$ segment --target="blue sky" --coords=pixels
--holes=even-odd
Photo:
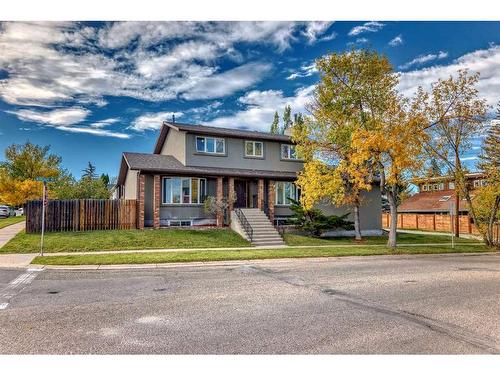
[[[151,152],[162,120],[170,118],[174,112],[178,121],[268,131],[275,110],[282,111],[285,104],[291,104],[293,112],[303,111],[318,78],[313,65],[315,59],[329,52],[349,50],[354,47],[369,47],[386,54],[394,66],[401,74],[400,90],[410,96],[419,84],[425,87],[438,78],[445,78],[462,68],[481,72],[480,93],[493,106],[500,98],[500,22],[344,22],[268,22],[210,23],[206,22],[32,23],[11,22],[0,25],[0,150],[13,143],[23,143],[28,140],[41,145],[51,145],[52,151],[63,157],[63,164],[77,177],[88,161],[93,162],[101,173],[117,174],[122,151]],[[478,140],[462,158],[473,168],[479,145]]]

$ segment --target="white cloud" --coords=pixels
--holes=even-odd
[[[132,129],[136,131],[156,130],[162,127],[163,121],[167,121],[172,119],[172,115],[178,118],[184,114],[180,112],[158,112],[156,113],[147,113],[136,118],[130,127]]]
[[[293,35],[299,24],[292,22],[218,22],[132,22],[115,22],[99,32],[99,42],[101,47],[115,49],[124,47],[135,40],[143,47],[154,45],[163,41],[184,38],[196,38],[219,45],[228,45],[240,42],[261,42],[273,44],[281,51],[289,47],[290,40],[293,40]]]
[[[73,107],[75,108],[57,109],[49,111],[29,110],[25,109],[14,111],[5,111],[8,113],[15,115],[21,120],[40,124],[63,131],[75,133],[83,133],[87,134],[125,139],[130,138],[129,134],[103,129],[102,128],[113,124],[119,121],[119,119],[113,118],[106,119],[92,124],[88,127],[78,126],[73,126],[83,122],[91,112],[85,108]]]
[[[182,94],[182,97],[189,100],[202,99],[207,99],[223,97],[253,85],[261,80],[272,68],[270,64],[256,63],[249,63],[218,74],[201,78],[196,82],[191,82],[187,83],[192,86]]]
[[[306,112],[306,104],[311,100],[313,91],[316,85],[306,86],[295,91],[295,95],[291,97],[284,97],[282,90],[251,91],[239,98],[239,102],[248,106],[243,110],[239,111],[230,116],[220,117],[205,123],[208,125],[223,127],[248,129],[267,132],[273,119],[275,110],[282,114],[285,105],[290,105],[293,113]]]
[[[355,42],[359,44],[369,43],[367,42],[370,41],[366,38],[362,37],[363,38],[357,38]]]
[[[55,128],[62,131],[77,133],[89,134],[97,136],[110,137],[122,139],[126,139],[131,138],[131,135],[129,134],[102,129],[84,127],[60,126]]]
[[[403,69],[404,70],[409,68],[415,65],[421,65],[426,63],[430,61],[442,59],[448,57],[448,53],[443,51],[440,51],[436,54],[431,54],[421,55],[406,63],[399,66],[399,69]]]
[[[302,33],[307,39],[309,44],[312,44],[318,41],[318,37],[324,33],[334,23],[332,22],[317,21],[307,22],[305,29]],[[320,41],[333,39],[337,34],[333,33],[323,38],[319,38]],[[327,37],[329,39],[323,39]]]
[[[403,38],[401,34],[399,34],[399,35],[395,37],[391,40],[390,40],[388,44],[393,47],[395,47],[403,44],[404,43]]]
[[[304,24],[288,22],[180,22],[135,22],[115,23],[101,29],[86,27],[73,23],[35,23],[7,22],[0,25],[0,69],[7,71],[7,77],[0,81],[0,98],[9,104],[45,107],[106,105],[105,96],[121,96],[156,102],[178,98],[191,99],[230,95],[259,81],[271,65],[257,62],[244,64],[230,71],[223,71],[215,63],[222,58],[235,59],[242,63],[243,56],[235,47],[235,43],[248,42],[273,44],[279,50],[285,50],[294,38],[293,33]],[[215,88],[212,93],[202,92],[213,84]],[[234,77],[235,82],[221,82]],[[252,77],[243,77],[246,71]],[[146,50],[150,46],[155,46],[154,50]],[[156,43],[165,43],[160,48]],[[72,47],[79,47],[77,53]]]
[[[58,109],[50,111],[39,111],[23,109],[16,111],[7,111],[7,113],[14,114],[21,120],[26,121],[55,126],[66,126],[76,124],[81,122],[89,115],[90,111],[83,108],[70,108],[66,109]]]
[[[352,28],[348,34],[350,36],[355,36],[362,33],[369,32],[376,32],[380,30],[381,28],[385,26],[385,24],[375,21],[369,21],[371,22],[367,22],[362,25]]]
[[[490,105],[495,105],[500,99],[500,46],[492,46],[491,48],[468,53],[455,60],[448,65],[442,66],[435,66],[413,71],[401,73],[399,88],[405,95],[411,96],[420,85],[429,90],[431,82],[435,82],[439,78],[446,79],[450,76],[456,76],[458,69],[468,69],[471,73],[476,72],[480,72],[479,82],[477,86],[480,96],[486,99]]]
[[[120,121],[118,118],[109,118],[107,119],[98,121],[89,125],[90,127],[100,129],[106,127],[107,127]]]
[[[316,73],[317,69],[315,63],[311,63],[313,64],[305,65],[301,66],[299,70],[292,73],[285,79],[289,80],[293,80],[297,78],[307,77],[312,75]]]

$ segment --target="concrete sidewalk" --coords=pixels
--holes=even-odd
[[[24,221],[22,222],[16,223],[0,229],[0,249],[16,235],[24,229],[25,229],[25,223]]]
[[[174,268],[213,268],[243,266],[256,265],[274,265],[292,265],[295,263],[302,263],[306,262],[312,264],[316,263],[343,262],[357,260],[362,261],[382,259],[395,260],[430,259],[453,257],[465,257],[500,256],[500,252],[489,252],[487,253],[453,253],[431,254],[396,254],[392,255],[348,256],[342,256],[299,258],[254,259],[250,260],[232,260],[210,261],[182,262],[158,263],[130,264],[100,265],[41,265],[33,264],[28,267],[32,269],[59,270],[130,270]]]
[[[0,254],[0,268],[22,268],[27,267],[36,256],[38,254]],[[25,228],[25,222],[23,221],[0,229],[0,248],[1,248],[14,237]]]

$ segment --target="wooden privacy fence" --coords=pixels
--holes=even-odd
[[[85,199],[83,200],[49,200],[46,208],[45,219],[45,231],[49,232],[64,231],[112,230],[117,229],[131,229],[136,228],[137,219],[136,200],[117,200],[95,199]],[[26,221],[26,233],[36,233],[41,232],[42,218],[42,200],[28,201],[25,207]]]
[[[398,213],[397,228],[400,229],[410,229],[443,232],[451,232],[452,225],[449,214],[420,214]],[[468,215],[460,215],[459,220],[459,229],[460,233],[473,234],[479,234],[479,233],[474,225]],[[389,228],[390,224],[390,213],[382,213],[382,228]]]

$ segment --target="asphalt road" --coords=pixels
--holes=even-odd
[[[248,262],[225,266],[178,266],[165,269],[80,271],[46,270],[42,271],[0,270],[0,353],[156,353],[160,354],[323,353],[500,353],[500,255],[475,255],[471,256],[396,256]]]

